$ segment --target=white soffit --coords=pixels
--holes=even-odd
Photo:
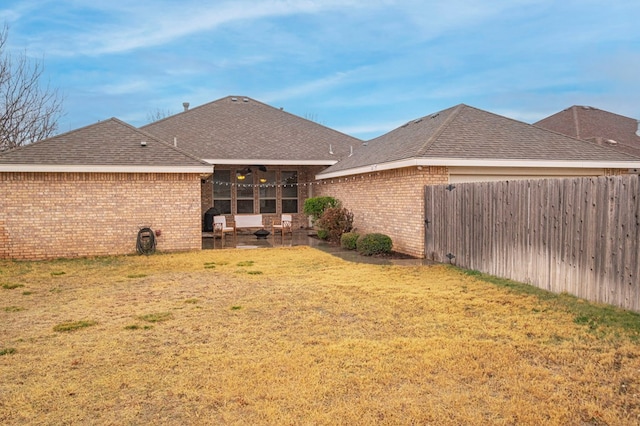
[[[219,165],[274,165],[283,165],[288,166],[303,165],[301,166],[310,165],[308,166],[318,165],[329,166],[338,162],[335,160],[277,160],[255,159],[202,159],[207,163]]]
[[[170,166],[108,166],[102,165],[98,166],[80,165],[71,165],[15,164],[0,164],[0,172],[29,172],[70,173],[213,173],[213,166],[174,167]]]

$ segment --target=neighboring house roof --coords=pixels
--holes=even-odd
[[[238,96],[230,96],[199,106],[142,127],[142,129],[170,143],[175,142],[182,149],[212,164],[262,164],[331,165],[362,145],[362,141],[324,126],[262,103],[250,98]]]
[[[640,168],[640,157],[635,157],[585,141],[577,139],[465,105],[461,104],[456,106],[409,122],[377,138],[371,140],[363,147],[355,151],[353,155],[322,171],[317,177],[321,179],[380,170],[422,165],[427,166],[533,167],[616,168]]]
[[[212,166],[189,154],[181,151],[153,136],[115,118],[107,120],[5,152],[0,155],[0,171],[53,172],[128,172],[187,173],[212,173]]]
[[[537,126],[581,139],[595,142],[601,145],[634,155],[640,155],[640,123],[635,119],[588,106],[573,106],[533,124]]]

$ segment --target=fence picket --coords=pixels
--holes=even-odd
[[[607,303],[640,312],[640,254],[638,247],[640,236],[640,182],[637,175],[567,179],[531,180],[457,184],[455,189],[451,191],[444,185],[425,187],[425,216],[431,222],[426,225],[425,242],[425,256],[430,259],[516,280],[556,292],[566,292],[594,301]],[[457,257],[451,260],[446,257],[449,252]]]

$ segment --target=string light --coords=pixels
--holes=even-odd
[[[285,188],[304,187],[316,185],[338,184],[349,183],[349,180],[356,181],[357,175],[350,178],[348,177],[342,179],[334,180],[324,180],[309,182],[301,182],[293,183],[289,182],[269,183],[237,183],[225,181],[211,181],[212,185],[237,187],[246,188],[254,187],[263,188]],[[366,175],[360,175],[360,179],[375,180],[376,176],[372,175],[364,176]]]

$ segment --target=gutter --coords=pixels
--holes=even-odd
[[[277,160],[269,159],[271,160],[263,159],[203,159],[206,163],[221,165],[275,165],[289,165],[293,166],[300,165],[307,165],[312,166],[316,165],[329,166],[336,164],[338,160]]]
[[[195,166],[114,166],[98,165],[94,166],[88,165],[65,165],[27,164],[0,164],[0,172],[23,172],[62,173],[196,173],[200,174],[204,173],[209,174],[213,173],[213,166],[209,165]]]
[[[419,166],[474,167],[548,168],[562,168],[585,169],[601,168],[622,169],[640,169],[640,160],[634,162],[632,161],[558,161],[546,160],[542,161],[530,160],[500,160],[470,159],[444,158],[415,158],[403,160],[370,165],[353,168],[332,172],[318,174],[314,177],[318,180],[373,172]]]

